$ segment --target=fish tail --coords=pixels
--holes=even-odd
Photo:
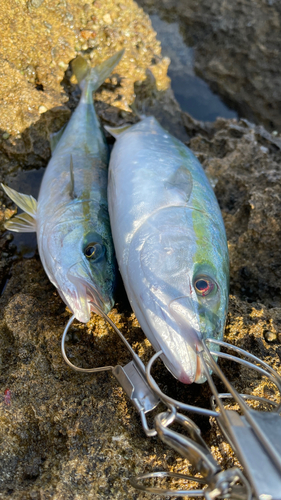
[[[119,63],[124,53],[125,49],[122,49],[109,58],[104,61],[99,65],[91,69],[88,76],[86,78],[91,85],[91,90],[93,91],[97,90],[102,83],[109,77],[113,70]]]
[[[89,68],[87,61],[81,56],[79,56],[73,61],[72,66],[72,70],[75,75],[77,79],[79,84],[83,91],[82,98],[84,97],[87,101],[91,98],[93,92],[97,90],[104,81],[109,77],[113,70],[117,65],[120,61],[124,53],[124,48],[112,56],[104,61],[99,65],[93,68]]]

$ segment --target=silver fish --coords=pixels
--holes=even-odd
[[[108,151],[102,130],[94,109],[92,94],[111,73],[120,60],[124,51],[120,51],[100,65],[89,70],[81,85],[82,91],[80,102],[63,132],[58,134],[53,142],[57,142],[51,159],[44,174],[37,203],[33,197],[22,194],[6,186],[2,185],[6,193],[24,212],[14,217],[4,225],[8,230],[19,232],[36,232],[40,257],[47,275],[77,319],[82,322],[87,322],[95,303],[106,313],[113,307],[113,294],[115,279],[115,259],[109,221],[107,201]]]
[[[227,310],[228,296],[229,266],[227,241],[222,217],[215,195],[199,162],[189,148],[165,131],[153,117],[148,117],[133,126],[116,129],[107,128],[116,138],[110,161],[108,191],[109,211],[113,238],[118,264],[131,305],[142,328],[156,351],[163,350],[162,359],[174,376],[184,383],[201,382],[205,379],[197,352],[201,337],[222,338]]]

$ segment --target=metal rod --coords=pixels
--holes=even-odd
[[[281,393],[281,378],[277,372],[270,366],[265,362],[259,358],[252,354],[246,351],[241,348],[232,345],[220,340],[208,338],[207,337],[204,341],[205,343],[208,342],[233,350],[244,356],[249,358],[258,363],[268,370],[271,374],[278,382],[276,382]],[[221,356],[223,353],[218,352],[214,352],[215,355]],[[236,361],[240,358],[237,358],[233,360]],[[213,352],[214,351],[209,350],[212,354]],[[253,365],[251,365],[250,368],[253,368]]]
[[[204,341],[203,340],[202,344],[208,355],[208,361],[214,370],[219,376],[227,388],[234,398],[239,404],[248,423],[250,424],[256,435],[266,450],[280,472],[281,472],[281,458],[278,452],[274,448],[271,444],[266,435],[253,417],[252,412],[254,410],[249,410],[248,406],[240,396],[238,392],[234,389],[220,368],[217,364],[213,359],[209,350]],[[249,357],[253,359],[254,358],[260,362],[255,356],[250,355]],[[256,368],[254,364],[253,368]],[[219,406],[220,408],[221,402]]]
[[[100,307],[95,304],[94,303],[94,307],[98,312],[110,325],[113,328],[127,348],[131,354],[138,367],[141,371],[144,376],[145,376],[145,367],[139,356],[137,355],[129,343],[121,332],[110,318],[103,311]]]
[[[191,496],[196,498],[205,496],[204,490],[174,490],[155,487],[151,487],[142,485],[138,481],[147,479],[171,477],[172,478],[185,480],[199,483],[200,484],[206,484],[205,480],[200,478],[189,476],[182,474],[174,473],[163,471],[154,472],[141,475],[136,477],[130,478],[130,482],[132,486],[139,490],[143,491],[147,493],[161,495],[183,497],[187,497]]]

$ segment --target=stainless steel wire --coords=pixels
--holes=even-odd
[[[239,394],[223,373],[215,359],[223,358],[254,370],[275,384],[280,396],[281,392],[281,377],[265,362],[240,348],[215,339],[206,339],[201,343],[197,353],[200,358],[212,394],[211,401],[211,409],[203,408],[181,402],[163,393],[151,373],[154,363],[161,356],[162,351],[156,352],[145,367],[141,360],[120,331],[112,321],[95,303],[92,308],[108,322],[121,339],[133,358],[126,366],[107,366],[87,369],[76,366],[68,359],[65,348],[66,336],[75,318],[71,316],[64,330],[61,343],[62,354],[68,366],[81,373],[93,373],[107,370],[111,371],[125,391],[139,413],[144,431],[150,437],[157,435],[166,445],[171,447],[190,462],[203,477],[197,477],[163,471],[144,474],[130,479],[131,484],[136,488],[147,493],[169,496],[201,498],[213,500],[226,498],[230,500],[280,500],[281,482],[281,420],[280,416],[281,404],[266,398],[250,394]],[[209,449],[203,440],[199,429],[190,418],[180,413],[179,410],[191,412],[216,419],[225,437],[237,452],[239,459],[244,467],[250,481],[250,484],[240,470],[236,468],[223,471],[212,456]],[[204,484],[205,488],[188,490],[157,487],[144,485],[142,481],[167,478],[191,481]],[[154,420],[154,427],[149,428],[145,413],[156,407],[160,398],[168,410],[157,414]],[[253,410],[246,402],[252,401],[273,406],[273,410],[268,412]],[[215,373],[221,380],[229,392],[218,393],[210,372]],[[235,400],[242,412],[242,418],[235,410],[227,410],[223,401],[227,399]],[[216,344],[221,348],[231,349],[248,360],[224,352],[209,350],[208,345]],[[269,481],[265,484],[257,468],[261,461]],[[175,423],[180,424],[188,435],[184,435],[169,428]]]

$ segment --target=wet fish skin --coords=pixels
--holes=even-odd
[[[165,131],[153,117],[148,117],[127,129],[108,129],[117,139],[110,158],[108,191],[109,211],[113,238],[118,264],[131,305],[143,330],[156,351],[163,350],[162,359],[173,375],[184,383],[201,382],[205,380],[196,351],[202,337],[222,338],[227,310],[228,297],[229,265],[227,242],[222,217],[216,198],[202,167],[189,148]]]
[[[36,231],[40,258],[50,281],[54,284],[64,301],[73,312],[78,320],[86,322],[90,319],[91,303],[96,303],[106,314],[112,308],[116,266],[108,213],[107,197],[108,149],[93,103],[92,94],[110,74],[123,55],[122,50],[96,68],[92,68],[81,85],[83,89],[80,101],[58,141],[43,178],[39,194],[38,203],[31,197],[23,195],[3,186],[6,193],[27,213],[19,215],[7,222],[6,228],[15,231]]]

